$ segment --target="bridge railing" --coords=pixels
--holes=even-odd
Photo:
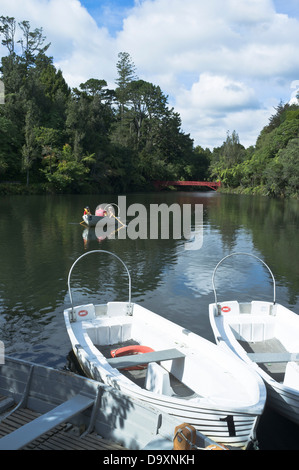
[[[216,190],[221,186],[221,182],[219,181],[215,182],[201,181],[154,181],[153,183],[156,188],[159,189],[162,187],[173,186],[204,186],[209,187],[212,189]]]

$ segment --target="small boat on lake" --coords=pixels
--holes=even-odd
[[[260,259],[252,254],[244,253],[232,253],[221,260],[217,265],[213,274],[212,281],[215,297],[215,303],[209,305],[209,317],[216,341],[223,350],[232,352],[236,356],[240,358],[261,376],[266,385],[269,405],[282,415],[299,425],[299,315],[276,302],[275,279],[269,267]],[[260,261],[268,270],[272,278],[274,286],[274,292],[273,301],[269,302],[253,300],[243,303],[233,300],[218,303],[215,285],[215,274],[221,263],[233,255],[242,255],[251,256]]]
[[[123,450],[173,450],[175,439],[185,432],[182,425],[170,417],[151,407],[108,386],[64,370],[58,370],[5,356],[5,363],[0,366],[0,450],[97,450],[113,452]],[[219,446],[202,434],[193,432],[193,449],[221,450],[224,448]]]
[[[110,385],[130,397],[135,398],[174,417],[179,421],[187,423],[213,440],[219,443],[240,448],[247,448],[255,444],[257,422],[265,406],[266,392],[264,384],[258,375],[238,359],[227,353],[223,353],[219,347],[205,339],[149,310],[131,301],[131,278],[127,266],[119,257],[112,253],[102,250],[95,250],[82,255],[73,263],[68,276],[68,285],[71,307],[64,310],[64,318],[73,351],[80,365],[87,376]],[[91,303],[74,306],[71,285],[71,275],[77,262],[84,257],[92,254],[111,255],[124,266],[128,277],[129,291],[128,301],[112,301],[105,304],[95,305]]]
[[[95,211],[95,215],[91,213],[88,207],[84,208],[84,213],[82,217],[85,224],[89,227],[94,227],[98,224],[96,223],[103,221],[103,223],[108,224],[115,224],[115,211],[113,205],[115,204],[111,204],[103,203],[98,205]]]

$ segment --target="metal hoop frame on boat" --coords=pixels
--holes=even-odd
[[[243,255],[250,256],[256,259],[262,263],[268,270],[272,278],[273,282],[273,304],[275,304],[276,300],[276,285],[274,276],[271,270],[267,264],[257,256],[250,253],[242,252],[236,252],[230,254],[226,256],[221,260],[219,262],[216,266],[213,273],[212,279],[212,283],[215,299],[215,303],[217,307],[217,303],[218,305],[216,290],[214,281],[216,272],[221,263],[225,261],[227,259],[233,256],[238,255]]]
[[[115,203],[108,203],[104,208],[105,212],[106,210],[109,206],[116,206],[118,210],[118,212],[117,216],[119,217],[120,215],[120,211],[119,206]]]
[[[72,271],[76,264],[84,257],[91,254],[98,253],[105,253],[111,255],[121,262],[124,267],[126,271],[128,276],[129,292],[129,298],[128,302],[129,306],[129,314],[131,311],[131,277],[128,269],[125,263],[116,255],[115,254],[105,250],[92,250],[80,256],[73,264],[70,269],[68,277],[68,288],[71,304],[72,310],[72,314],[74,314],[74,310],[72,293],[70,284]]]

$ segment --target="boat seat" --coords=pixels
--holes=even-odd
[[[0,439],[0,450],[16,450],[20,449],[45,433],[50,431],[57,426],[93,405],[95,399],[78,394],[50,411],[42,415]]]
[[[295,353],[284,352],[280,353],[248,353],[248,357],[253,361],[257,363],[277,363],[282,362],[299,361],[299,353]]]
[[[159,394],[167,395],[171,396],[174,393],[170,385],[170,381],[169,372],[164,368],[155,362],[153,362],[148,364],[147,372],[145,382],[145,388],[150,391]]]
[[[272,305],[271,303],[263,301],[252,301],[251,304],[251,314],[258,315],[269,315]]]
[[[249,342],[253,342],[264,341],[273,338],[275,330],[275,324],[272,316],[266,315],[243,314],[235,316],[228,316],[226,317],[232,330],[237,340],[241,340]]]
[[[269,315],[271,311],[273,304],[263,301],[252,301],[251,304],[251,308],[250,313],[254,315]],[[224,302],[220,303],[221,309],[221,313],[225,315],[237,315],[244,312],[240,312],[240,305],[238,301],[227,301],[229,302]]]
[[[131,317],[127,316],[111,316],[113,317],[97,318],[91,322],[86,321],[81,323],[88,334],[92,342],[97,345],[102,346],[100,345],[114,344],[124,342],[131,339],[132,323]],[[76,328],[75,324],[72,328]]]
[[[109,317],[120,316],[124,315],[125,317],[128,313],[129,308],[129,304],[124,302],[108,302],[107,305],[107,316]]]
[[[186,357],[183,353],[176,349],[171,349],[167,350],[157,351],[141,354],[116,357],[106,360],[113,367],[119,369],[123,369],[125,368],[143,364],[148,364],[152,362],[157,362],[177,359]]]

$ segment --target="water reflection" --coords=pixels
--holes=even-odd
[[[82,231],[82,236],[84,248],[86,250],[88,250],[89,246],[94,242],[98,242],[99,246],[100,246],[102,242],[106,239],[116,239],[118,235],[120,232],[125,230],[125,226],[121,225],[118,227],[113,225],[112,227],[107,227],[107,232],[106,230],[104,234],[98,232],[96,227],[92,227],[84,228],[83,233]]]
[[[106,238],[99,241],[93,228],[86,230],[80,225],[83,206],[96,207],[101,200],[106,200],[107,196],[52,196],[4,197],[0,199],[1,220],[0,227],[1,270],[0,275],[0,330],[8,352],[21,354],[25,353],[34,360],[40,353],[42,362],[62,363],[68,352],[69,345],[64,329],[62,311],[65,304],[70,305],[67,290],[67,275],[72,264],[80,255],[89,250],[101,249],[111,251],[125,261],[132,275],[132,295],[134,300],[189,329],[209,339],[213,339],[207,315],[208,304],[213,301],[211,278],[214,267],[222,257],[234,251],[246,251],[262,258],[271,267],[277,282],[277,300],[299,313],[298,297],[299,293],[299,272],[297,260],[298,247],[299,205],[298,201],[276,201],[265,198],[223,195],[213,192],[162,192],[150,194],[127,194],[127,207],[135,203],[143,204],[147,209],[153,204],[198,204],[203,205],[203,244],[201,250],[185,251],[184,239],[132,239],[125,237]],[[74,272],[75,301],[84,302],[90,295],[95,302],[127,297],[125,274],[109,257],[84,260]],[[217,291],[221,299],[246,296],[272,298],[272,283],[263,267],[253,261],[240,262],[235,261],[223,267],[217,276]],[[111,203],[118,204],[118,196],[109,196]],[[191,222],[194,230],[194,213]],[[130,222],[130,217],[126,217],[126,223]]]
[[[88,234],[80,224],[83,206],[96,207],[107,196],[52,196],[0,197],[0,251],[1,261],[0,282],[0,339],[4,341],[6,353],[39,363],[59,368],[66,366],[70,346],[62,315],[64,306],[70,306],[67,288],[67,278],[69,270],[75,260],[86,251],[99,249],[111,251],[124,260],[131,273],[133,300],[192,331],[214,341],[208,317],[208,304],[214,301],[211,278],[215,265],[225,256],[234,251],[242,251],[254,254],[262,259],[269,265],[277,281],[277,301],[299,313],[299,278],[298,257],[299,201],[275,201],[266,198],[224,195],[213,192],[160,192],[160,193],[127,195],[127,206],[138,202],[148,208],[150,204],[203,204],[203,244],[201,249],[196,251],[185,250],[185,239],[156,240],[120,238],[106,238],[100,241],[90,228]],[[126,274],[119,264],[108,256],[86,257],[73,273],[74,302],[83,302],[91,298],[95,303],[115,299],[126,300],[128,295]],[[253,260],[242,261],[235,259],[220,268],[216,280],[217,293],[220,299],[272,298],[272,282],[263,266]],[[109,197],[109,201],[118,204],[118,196]],[[275,434],[282,436],[280,428]],[[192,230],[195,225],[192,217]],[[288,437],[288,444],[293,440]]]
[[[294,308],[298,303],[299,279],[299,270],[297,261],[299,245],[298,235],[299,223],[299,201],[274,200],[266,198],[243,196],[229,196],[222,199],[221,205],[216,211],[214,207],[210,212],[210,222],[220,230],[226,254],[232,251],[237,251],[240,234],[244,239],[243,245],[245,249],[240,251],[247,251],[251,244],[252,250],[261,255],[262,259],[269,265],[280,285],[287,287],[288,291],[287,303]]]

